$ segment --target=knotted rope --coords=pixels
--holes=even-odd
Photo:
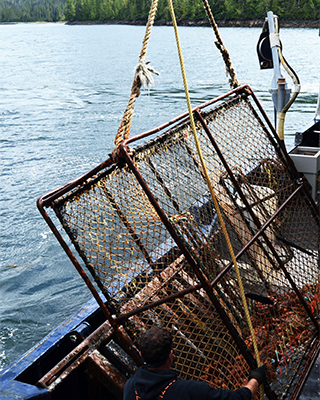
[[[140,54],[138,64],[135,69],[135,73],[130,96],[129,101],[116,135],[114,141],[117,148],[120,143],[129,137],[136,99],[140,96],[140,88],[150,87],[153,83],[152,73],[158,74],[145,60],[146,53],[157,9],[158,0],[152,0],[152,3],[148,18],[143,44]],[[226,67],[227,76],[229,76],[229,82],[232,89],[239,86],[233,66],[232,66],[229,54],[223,43],[209,4],[207,0],[202,0],[208,17],[215,34],[217,40],[215,44],[219,50],[225,63]]]
[[[128,138],[130,134],[131,124],[134,111],[135,101],[140,96],[140,87],[148,87],[152,85],[153,81],[152,73],[158,74],[152,67],[148,65],[150,63],[145,61],[145,58],[149,41],[151,34],[152,28],[154,23],[155,15],[157,10],[158,0],[153,0],[149,14],[144,38],[142,47],[139,58],[139,61],[135,69],[135,74],[131,90],[131,93],[127,107],[125,111],[117,133],[114,140],[116,147],[124,140]]]
[[[216,46],[219,50],[225,63],[227,76],[229,76],[229,82],[231,89],[233,89],[239,86],[235,71],[232,65],[229,53],[225,47],[219,32],[218,27],[213,16],[210,6],[207,0],[202,0],[205,9],[209,20],[212,27],[217,40],[215,43]]]

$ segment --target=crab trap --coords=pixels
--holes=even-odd
[[[136,344],[141,333],[154,325],[167,327],[174,336],[175,367],[182,378],[207,381],[211,386],[235,389],[246,383],[249,370],[256,367],[253,346],[235,269],[202,168],[191,131],[189,117],[185,114],[154,130],[126,140],[119,145],[117,159],[112,157],[84,176],[38,199],[39,209],[73,263],[89,287],[104,313],[107,325],[127,353],[139,362],[135,354]],[[264,388],[266,399],[297,399],[319,352],[319,302],[320,298],[319,211],[254,95],[248,86],[243,86],[193,109],[197,132],[210,179],[237,262],[261,362],[267,365],[268,378]],[[99,349],[105,337],[101,332],[95,351]],[[54,391],[54,371],[47,386]]]

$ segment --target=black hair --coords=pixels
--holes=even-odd
[[[141,353],[143,360],[146,364],[154,366],[154,367],[159,366],[166,362],[172,349],[172,337],[171,333],[167,330],[163,328],[159,327],[153,327],[148,330],[142,334],[139,340],[139,349]]]

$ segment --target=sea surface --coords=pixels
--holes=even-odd
[[[113,141],[129,98],[135,65],[137,64],[144,34],[144,27],[112,25],[70,26],[60,24],[24,24],[0,25],[0,285],[0,370],[20,356],[91,298],[91,294],[57,242],[36,208],[36,201],[39,196],[79,176],[106,159],[114,147]],[[146,58],[158,73],[152,88],[144,90],[137,101],[132,126],[132,135],[158,126],[187,109],[172,27],[154,27],[151,37]],[[293,146],[295,131],[307,125],[314,116],[319,88],[320,42],[317,29],[284,28],[280,31],[284,55],[301,79],[301,93],[287,114],[285,140],[289,149]],[[223,61],[214,44],[215,38],[210,27],[180,27],[179,32],[192,105],[197,105],[229,90]],[[240,83],[250,85],[273,121],[273,106],[269,92],[272,76],[272,70],[260,71],[255,45],[261,32],[260,28],[220,28],[220,34],[229,53]]]

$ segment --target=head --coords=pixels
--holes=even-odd
[[[157,327],[152,327],[144,333],[141,336],[139,340],[139,348],[143,359],[145,363],[149,365],[149,367],[157,368],[164,364],[172,353],[172,337],[171,333],[167,330],[163,328]]]

